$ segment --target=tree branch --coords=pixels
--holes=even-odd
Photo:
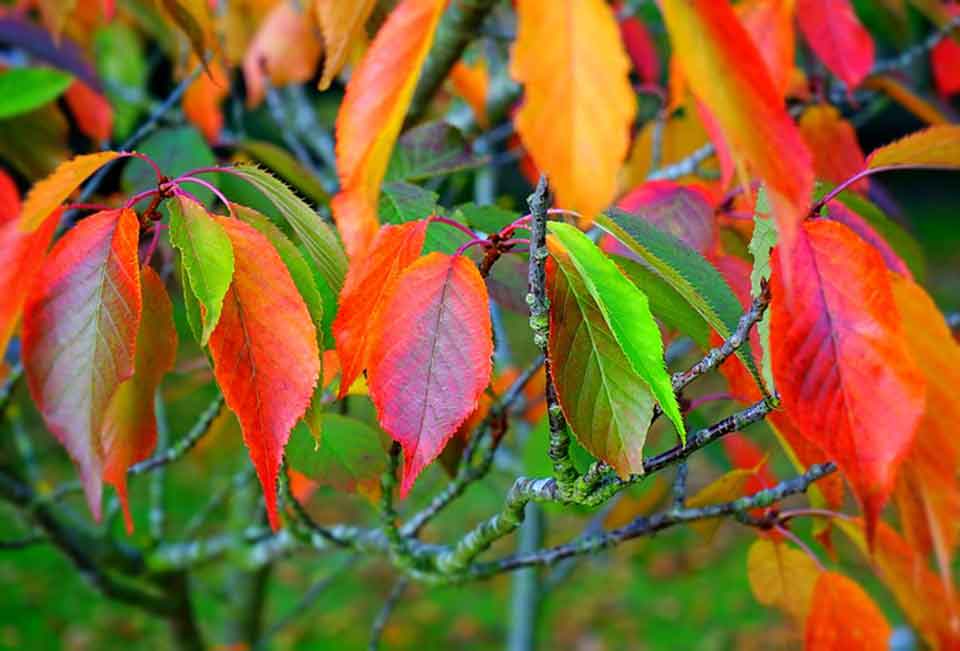
[[[148,459],[130,467],[127,475],[134,476],[148,472],[178,460],[197,444],[202,437],[209,431],[210,427],[221,409],[224,401],[223,395],[216,397],[201,415],[197,422],[189,432],[175,444],[163,451]]]

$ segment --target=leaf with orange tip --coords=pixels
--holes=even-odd
[[[365,24],[376,4],[376,0],[314,0],[314,5],[324,44],[324,63],[322,75],[318,85],[320,91],[326,90],[347,61],[351,47],[359,36],[363,36]]]
[[[907,348],[887,272],[880,254],[840,223],[821,220],[804,223],[789,260],[779,249],[773,259],[771,318],[771,354],[774,376],[787,413],[804,437],[822,449],[838,465],[854,489],[871,527],[893,489],[897,471],[910,447],[924,406],[925,381]],[[782,280],[788,269],[794,281],[788,288]]]
[[[137,250],[139,227],[136,215],[131,209],[101,211],[82,220],[55,245],[30,291],[24,313],[22,344],[24,365],[31,394],[48,428],[68,451],[79,470],[90,509],[96,519],[100,519],[104,453],[101,432],[108,406],[119,385],[134,373],[134,355],[141,310],[141,297]]]
[[[855,175],[864,167],[865,159],[852,124],[841,116],[836,108],[828,104],[819,104],[808,107],[801,116],[799,122],[800,131],[813,156],[815,173],[818,178],[831,183],[838,184]],[[869,189],[868,182],[864,179],[851,186],[855,190],[864,193]]]
[[[854,649],[862,651],[884,651],[889,648],[892,630],[881,610],[858,584],[843,575],[830,571],[821,573],[814,587],[810,611],[805,627],[805,651],[848,651]]]
[[[736,10],[739,18],[763,58],[778,94],[785,95],[790,88],[795,68],[795,51],[794,8],[795,0],[748,0],[737,5]]]
[[[79,129],[92,140],[96,143],[101,143],[109,140],[113,130],[113,110],[107,98],[93,89],[85,83],[78,79],[73,82],[64,95],[67,104],[74,116]]]
[[[903,321],[907,344],[927,380],[927,407],[913,444],[900,475],[894,496],[898,507],[905,536],[922,552],[936,551],[940,566],[949,575],[953,554],[960,539],[960,484],[956,477],[956,470],[960,463],[960,442],[956,435],[956,425],[960,420],[960,396],[956,393],[960,382],[960,346],[954,338],[941,313],[927,293],[918,284],[891,273],[894,295],[899,313]]]
[[[450,256],[435,252],[421,258],[405,269],[394,284],[392,294],[383,306],[377,326],[378,339],[369,354],[368,375],[371,396],[377,408],[381,427],[403,446],[404,462],[400,491],[401,497],[406,496],[420,472],[438,456],[461,424],[473,411],[491,376],[492,335],[486,287],[475,265],[465,256]]]
[[[44,261],[46,253],[59,222],[62,211],[57,209],[45,220],[37,230],[27,233],[20,229],[16,218],[19,213],[19,199],[16,194],[12,194],[5,200],[3,209],[14,211],[5,221],[0,221],[0,357],[5,352],[10,339],[20,318],[23,306],[34,279],[39,272]],[[10,178],[4,174],[0,174],[0,178],[6,180]],[[15,186],[11,183],[12,192],[16,192]]]
[[[796,620],[802,622],[809,612],[815,585],[822,571],[811,557],[799,550],[782,543],[766,538],[760,538],[752,543],[748,551],[747,564],[747,572],[751,589],[757,601],[767,606],[777,607],[791,616]]]
[[[514,118],[516,130],[537,167],[549,176],[559,205],[578,212],[589,221],[615,199],[616,176],[627,154],[631,128],[636,112],[636,100],[629,81],[630,62],[624,49],[612,9],[602,0],[518,0],[518,34],[511,58],[510,75],[524,86],[524,101]]]
[[[231,286],[225,297],[219,322],[209,341],[215,376],[228,406],[238,417],[249,452],[262,486],[271,527],[276,530],[280,525],[276,502],[276,484],[283,451],[293,427],[307,409],[321,370],[317,334],[306,305],[282,260],[267,238],[254,228],[240,221],[221,217],[218,221],[233,243],[235,269]]]
[[[374,238],[378,228],[377,208],[381,186],[394,145],[399,134],[419,76],[420,70],[432,44],[437,25],[446,4],[446,0],[404,0],[391,13],[380,29],[362,61],[354,71],[338,114],[336,125],[336,148],[337,168],[342,189],[332,202],[333,214],[348,253],[352,257],[360,255]]]
[[[247,106],[252,108],[260,104],[266,94],[266,79],[274,87],[308,81],[313,76],[322,50],[322,42],[310,16],[291,0],[282,0],[266,16],[249,46],[243,60],[243,70],[247,93]]]
[[[790,242],[808,205],[813,187],[811,158],[797,128],[785,110],[783,100],[772,80],[763,59],[729,3],[712,0],[662,0],[661,6],[675,57],[693,92],[715,119],[738,164],[743,164],[766,182],[782,242]]]
[[[877,170],[881,168],[927,168],[955,170],[960,169],[960,125],[938,125],[919,131],[873,151],[867,158],[867,168]]]
[[[217,59],[208,63],[206,72],[198,76],[188,87],[184,93],[182,103],[184,115],[204,136],[207,141],[212,144],[218,143],[224,122],[224,116],[220,104],[229,95],[230,83],[221,63]],[[195,59],[191,67],[196,65]]]
[[[349,268],[340,297],[337,315],[333,323],[333,331],[342,367],[342,376],[340,386],[340,398],[344,397],[366,366],[375,337],[371,324],[375,323],[382,308],[392,294],[393,284],[402,271],[419,257],[425,238],[428,223],[425,219],[398,225],[384,225],[378,232],[365,256],[353,260]]]
[[[33,186],[25,198],[20,218],[20,229],[27,231],[35,230],[52,211],[56,208],[88,177],[105,164],[121,156],[119,152],[106,151],[97,153],[81,155],[63,163],[50,175]]]
[[[850,88],[858,86],[869,73],[874,63],[875,48],[871,35],[858,19],[850,0],[797,0],[796,13],[799,25],[807,43],[826,67]]]
[[[133,533],[133,521],[130,513],[127,494],[127,472],[130,466],[147,458],[156,447],[157,429],[154,398],[162,378],[174,365],[177,346],[177,338],[173,320],[173,307],[162,280],[152,268],[145,266],[141,271],[142,313],[137,341],[133,375],[119,386],[111,401],[105,416],[102,437],[104,460],[103,480],[116,488],[123,510],[127,533]]]

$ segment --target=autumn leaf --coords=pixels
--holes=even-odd
[[[376,323],[381,309],[392,295],[394,283],[401,272],[419,257],[425,239],[427,220],[421,220],[398,225],[384,225],[378,232],[366,254],[361,258],[352,260],[340,297],[339,306],[333,325],[333,331],[343,371],[340,386],[340,398],[344,397],[366,366],[375,337],[371,324]]]
[[[655,401],[646,381],[635,371],[605,319],[602,311],[564,246],[552,236],[548,240],[551,256],[547,263],[547,287],[550,306],[550,326],[548,344],[552,374],[563,413],[578,440],[591,454],[607,463],[622,477],[643,473],[643,448],[652,417]]]
[[[216,219],[232,241],[235,268],[231,285],[224,299],[220,320],[209,341],[215,376],[228,406],[239,418],[245,442],[263,488],[270,525],[275,531],[280,525],[276,502],[276,484],[283,451],[293,427],[305,412],[312,396],[321,369],[316,331],[307,308],[282,260],[267,238],[251,226],[236,220],[220,217]]]
[[[919,131],[873,151],[867,158],[867,168],[874,170],[903,167],[912,168],[960,169],[960,126],[952,125],[938,125]]]
[[[113,131],[113,110],[107,98],[79,79],[73,81],[64,96],[67,104],[75,118],[79,129],[95,143],[108,142]]]
[[[705,486],[687,500],[686,506],[690,508],[700,508],[734,500],[742,496],[747,483],[756,473],[751,469],[735,468]],[[708,542],[712,539],[723,520],[718,518],[708,518],[703,520],[691,523],[691,528]]]
[[[628,15],[619,19],[619,28],[624,47],[632,63],[641,83],[654,84],[660,84],[661,68],[658,50],[652,36],[644,23],[638,16]],[[615,4],[615,10],[620,16],[623,3],[619,2]]]
[[[116,488],[121,504],[128,534],[132,533],[134,528],[127,497],[127,472],[130,466],[147,458],[156,447],[157,425],[154,407],[155,393],[164,375],[173,368],[177,347],[177,338],[173,320],[173,307],[162,281],[152,267],[144,266],[141,271],[142,314],[138,333],[133,375],[119,386],[112,398],[104,418],[102,437],[104,461],[103,480]]]
[[[277,87],[309,80],[313,75],[322,51],[322,42],[314,24],[306,12],[296,3],[290,0],[282,0],[266,16],[249,46],[243,60],[243,70],[247,93],[247,106],[251,108],[258,106],[264,98],[268,79],[271,86]]]
[[[810,154],[800,136],[799,131],[785,110],[782,97],[778,92],[763,60],[729,3],[712,0],[663,0],[661,6],[675,57],[693,92],[714,117],[737,159],[764,180],[770,192],[775,215],[782,238],[789,242],[804,215],[813,187]]]
[[[810,556],[800,550],[769,538],[759,538],[750,545],[747,558],[747,569],[750,586],[755,597],[761,604],[778,608],[800,622],[804,621],[810,611],[814,589],[822,570]]]
[[[371,396],[377,408],[381,425],[404,449],[404,463],[400,494],[406,496],[420,472],[438,456],[459,426],[474,411],[480,395],[489,383],[491,372],[492,336],[486,287],[474,264],[465,256],[450,256],[436,252],[421,258],[405,269],[394,284],[393,293],[384,304],[376,325],[378,338],[370,350],[368,361],[368,379]]]
[[[120,384],[134,373],[134,355],[141,311],[141,298],[137,246],[139,227],[136,215],[131,209],[101,211],[82,220],[55,245],[29,294],[24,312],[22,344],[24,364],[31,394],[49,429],[67,450],[78,468],[91,512],[99,521],[101,512],[102,478],[104,459],[102,428],[109,403]]]
[[[850,88],[858,86],[869,73],[874,63],[875,49],[872,37],[859,21],[850,0],[797,0],[796,13],[799,25],[807,43],[824,65]]]
[[[955,435],[956,423],[960,421],[960,397],[955,389],[960,383],[960,348],[934,302],[920,286],[895,274],[890,274],[897,308],[902,319],[907,345],[927,381],[927,405],[916,436],[900,474],[894,496],[901,519],[901,529],[916,549],[924,553],[934,551],[947,585],[952,583],[951,571],[953,554],[960,539],[960,489],[956,477],[956,469],[960,463],[960,443]]]
[[[364,26],[376,4],[376,0],[315,0],[314,5],[319,25],[323,36],[324,50],[324,67],[317,89],[322,91],[327,89],[336,75],[340,72],[347,60],[351,48],[359,38],[365,36]]]
[[[791,258],[785,260],[781,250],[774,256],[771,283],[771,353],[773,370],[786,412],[804,436],[837,462],[854,489],[871,527],[892,491],[899,467],[909,449],[924,406],[925,382],[906,345],[886,269],[880,254],[842,224],[820,220],[806,223],[800,232]],[[788,265],[794,281],[789,290],[783,285],[783,276]]]
[[[380,189],[390,157],[414,91],[421,67],[430,49],[438,22],[447,0],[404,0],[392,12],[380,29],[362,61],[353,72],[336,120],[337,168],[342,190],[332,201],[333,214],[350,257],[361,255],[373,239],[378,228],[377,207]]]
[[[181,252],[181,263],[189,280],[190,288],[199,303],[202,326],[200,344],[206,345],[219,320],[224,299],[230,285],[234,270],[234,256],[230,239],[216,218],[207,212],[205,207],[185,195],[179,195],[167,203],[170,213],[170,242]]]
[[[212,60],[207,65],[207,72],[198,76],[185,90],[182,101],[184,115],[204,136],[208,143],[215,144],[219,142],[224,120],[220,104],[230,93],[230,81],[221,63],[217,60]],[[190,69],[198,65],[198,60],[194,58],[191,62]]]
[[[840,112],[828,103],[809,106],[800,117],[799,125],[802,136],[813,155],[814,170],[818,178],[837,185],[864,169],[865,159],[852,124],[841,116]],[[869,189],[868,181],[862,180],[850,187],[859,192],[865,192]]]
[[[25,231],[32,231],[39,227],[43,220],[67,198],[85,179],[105,164],[121,156],[119,152],[105,151],[96,153],[81,155],[63,163],[49,176],[35,184],[24,201],[20,218],[20,228]]]
[[[822,212],[824,217],[843,224],[848,227],[880,253],[887,267],[891,270],[908,278],[912,278],[912,272],[900,256],[880,233],[865,219],[853,210],[837,200],[833,200],[826,205]]]
[[[616,20],[610,7],[601,0],[518,0],[518,36],[511,56],[510,73],[524,88],[524,101],[514,118],[516,130],[537,167],[549,176],[559,206],[578,212],[589,221],[614,200],[616,191],[616,175],[627,154],[630,131],[636,112],[636,102],[629,81],[630,63],[621,41]]]
[[[960,92],[960,43],[950,38],[943,38],[932,50],[930,54],[931,71],[938,91],[942,97],[947,98]]]
[[[174,24],[180,29],[187,38],[196,57],[201,60],[205,60],[209,54],[215,52],[217,48],[217,44],[212,17],[210,11],[210,6],[206,0],[160,0],[159,3],[165,10]]]
[[[805,627],[805,651],[847,651],[851,649],[866,651],[884,651],[889,648],[892,630],[881,610],[858,584],[843,575],[828,571],[820,574],[813,591],[812,603]]]
[[[62,211],[57,209],[33,232],[24,232],[18,225],[19,201],[15,187],[6,175],[0,171],[0,183],[9,183],[9,194],[0,200],[6,204],[3,208],[7,215],[5,220],[0,220],[0,353],[5,351],[20,318],[24,303],[35,279],[40,271],[48,248],[59,223]]]
[[[749,0],[736,5],[737,15],[764,60],[778,94],[783,97],[790,88],[795,70],[795,49],[794,10],[795,0]]]
[[[648,181],[636,187],[618,200],[617,207],[647,221],[660,230],[672,235],[692,249],[705,255],[716,243],[717,233],[714,210],[709,197],[703,189],[694,185],[688,186],[669,181]]]
[[[490,78],[485,59],[480,59],[473,64],[469,64],[464,61],[458,61],[451,70],[449,77],[452,88],[470,107],[479,126],[483,128],[489,128],[489,122],[487,114],[487,100],[489,96]]]

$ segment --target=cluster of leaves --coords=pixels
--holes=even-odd
[[[545,287],[531,280],[529,303],[545,292],[550,312],[530,319],[552,370],[545,382],[572,434],[602,472],[629,483],[645,472],[644,446],[652,424],[662,413],[686,445],[689,377],[670,375],[664,345],[685,336],[705,350],[727,342],[735,353],[720,366],[733,399],[779,406],[768,418],[798,472],[827,461],[837,464],[862,511],[862,519],[841,516],[846,489],[840,476],[828,477],[810,494],[822,542],[829,547],[833,522],[868,555],[918,631],[932,648],[951,649],[960,641],[951,566],[960,536],[960,448],[952,436],[959,414],[960,347],[920,283],[921,267],[913,242],[868,199],[873,175],[903,168],[960,170],[960,127],[941,123],[863,155],[851,121],[827,98],[871,89],[889,93],[922,117],[938,111],[877,70],[874,41],[847,0],[660,0],[657,14],[672,50],[668,90],[661,89],[660,52],[646,22],[626,6],[612,7],[601,0],[517,0],[517,34],[507,63],[472,54],[449,72],[450,85],[483,127],[494,119],[490,69],[498,63],[523,90],[510,118],[528,177],[548,176],[557,199],[544,250],[538,248],[531,216],[467,203],[445,213],[436,195],[412,183],[480,164],[449,144],[449,124],[406,125],[448,7],[447,0],[401,0],[383,19],[368,46],[366,28],[378,2],[321,0],[302,10],[293,2],[230,3],[215,17],[203,2],[163,0],[163,39],[203,74],[185,78],[184,113],[212,143],[225,144],[223,107],[232,68],[242,69],[248,106],[258,106],[274,87],[311,81],[318,69],[323,92],[350,70],[336,120],[336,194],[328,201],[335,229],[283,182],[257,165],[201,166],[174,175],[148,153],[106,150],[76,156],[45,176],[26,163],[17,172],[37,180],[22,202],[12,177],[0,174],[0,350],[18,333],[29,391],[48,428],[75,460],[93,517],[100,520],[103,482],[116,487],[132,532],[126,485],[129,468],[153,455],[158,440],[153,397],[179,350],[167,284],[150,264],[159,249],[176,250],[189,330],[207,353],[225,404],[236,416],[263,490],[270,527],[282,527],[277,486],[284,459],[314,480],[373,494],[389,457],[381,432],[329,410],[350,392],[370,395],[382,432],[403,450],[401,498],[427,466],[468,439],[492,405],[485,392],[503,383],[494,373],[491,303],[500,303],[492,270],[504,256],[546,266]],[[805,626],[808,649],[885,648],[891,627],[863,589],[839,572],[825,570],[772,507],[753,514],[761,537],[750,550],[749,575],[759,601],[781,607]],[[82,132],[95,143],[129,136],[138,114],[97,81],[63,36],[90,41],[89,24],[106,23],[93,45],[133,33],[112,7],[80,2],[68,12],[39,3],[45,30],[34,55],[67,70],[23,66],[0,74],[0,120],[34,115],[63,93]],[[755,493],[778,482],[762,454],[744,438],[724,440],[735,470],[687,502],[695,508]],[[155,175],[113,208],[68,203],[88,178],[119,161],[152,168]],[[272,166],[319,203],[327,203],[326,189],[285,152],[265,142],[229,143]],[[944,95],[959,91],[960,47],[944,39],[930,55],[938,87]],[[654,119],[634,132],[640,106],[635,79],[666,100]],[[227,198],[226,178],[247,183],[271,215]],[[796,30],[826,72],[808,76],[797,66]],[[757,303],[770,309],[756,330],[740,341],[741,314]],[[952,10],[937,3],[914,2],[936,24],[950,24]],[[317,447],[288,441],[301,421]],[[896,505],[900,532],[880,518],[891,499]],[[22,16],[0,20],[31,26]]]

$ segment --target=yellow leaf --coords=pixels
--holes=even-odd
[[[815,584],[821,571],[813,559],[803,552],[783,544],[764,538],[755,541],[749,549],[747,563],[749,582],[755,598],[762,604],[778,608],[800,621],[805,618],[809,610]]]
[[[742,497],[746,482],[755,475],[755,471],[751,469],[734,469],[703,488],[687,501],[687,507],[692,508],[699,508],[726,502]],[[723,520],[718,517],[704,520],[692,522],[690,526],[708,541],[712,539]]]
[[[511,75],[525,87],[524,103],[515,116],[515,126],[526,149],[539,169],[547,174],[555,191],[558,205],[578,212],[589,221],[614,200],[617,174],[627,152],[631,127],[636,113],[636,102],[629,80],[630,63],[623,46],[612,10],[603,0],[521,0],[517,3],[518,19],[518,37],[512,54]]]
[[[873,151],[867,159],[867,168],[894,167],[916,167],[960,169],[960,126],[952,125],[942,125],[928,128],[910,135]]]
[[[120,156],[119,152],[106,151],[91,154],[81,155],[63,163],[49,176],[35,184],[24,201],[20,218],[20,228],[27,232],[35,230],[52,211],[56,208],[89,176],[102,166]]]
[[[347,60],[352,45],[357,39],[365,36],[364,26],[376,2],[375,0],[316,0],[315,8],[324,41],[325,53],[323,72],[318,87],[320,91],[327,89],[335,76],[343,67]]]
[[[332,201],[333,215],[350,258],[354,258],[365,250],[378,229],[377,206],[381,184],[395,143],[411,100],[422,65],[432,44],[437,25],[446,4],[445,0],[404,0],[390,14],[351,78],[338,114],[336,126],[337,146],[337,167],[342,190]]]

